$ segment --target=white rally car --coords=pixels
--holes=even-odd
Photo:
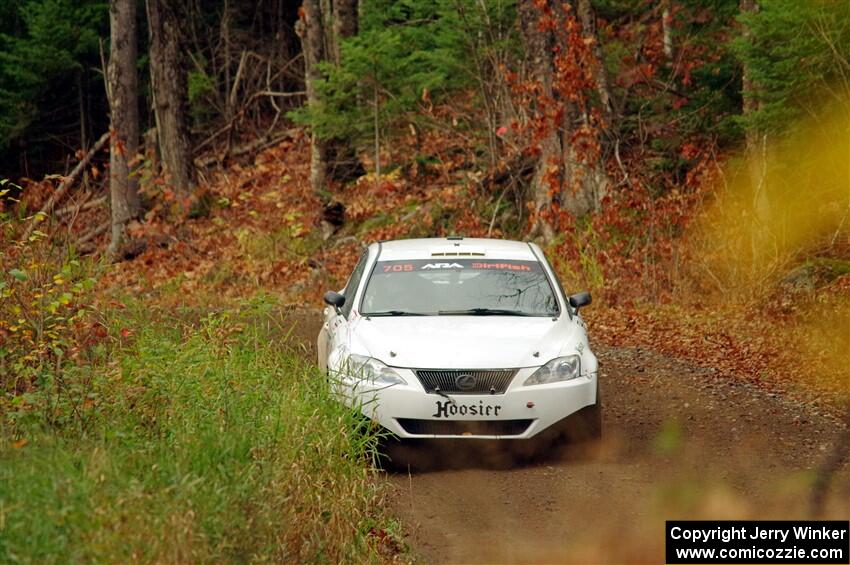
[[[601,409],[597,377],[597,358],[591,351],[579,309],[592,300],[586,292],[567,297],[537,244],[511,241],[452,237],[439,239],[415,239],[374,243],[363,253],[343,291],[325,294],[324,322],[317,341],[318,362],[349,404],[358,406],[364,414],[400,438],[527,439],[547,431],[583,440],[601,434]]]

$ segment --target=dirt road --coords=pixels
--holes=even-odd
[[[733,379],[649,351],[595,346],[602,367],[600,381],[605,404],[603,441],[589,448],[568,448],[544,463],[493,468],[474,460],[449,470],[390,474],[392,510],[402,521],[415,556],[423,563],[630,563],[663,561],[663,531],[665,519],[787,519],[808,517],[809,494],[815,471],[835,441],[839,425],[832,417]],[[832,482],[825,515],[843,519],[850,517],[850,467],[846,463]],[[297,334],[311,336],[319,322],[306,317]],[[452,454],[435,456],[464,459],[462,442]]]

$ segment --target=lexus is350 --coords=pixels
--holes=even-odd
[[[586,439],[601,434],[597,359],[590,348],[580,309],[591,301],[586,291],[567,297],[540,248],[532,243],[487,239],[445,238],[404,240],[373,243],[362,254],[343,291],[326,293],[323,325],[317,340],[318,362],[345,401],[400,438],[450,438],[524,440],[540,435]]]

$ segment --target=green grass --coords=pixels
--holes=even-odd
[[[71,562],[361,562],[380,561],[382,551],[368,532],[395,528],[381,510],[381,487],[370,471],[376,438],[358,429],[358,415],[334,402],[322,376],[287,345],[286,333],[268,306],[253,306],[246,311],[212,316],[194,324],[167,317],[156,322],[144,321],[150,314],[141,309],[112,321],[112,334],[121,327],[134,329],[132,337],[115,339],[101,363],[74,371],[75,378],[90,380],[77,413],[72,412],[73,400],[66,399],[68,414],[63,427],[48,426],[33,408],[27,418],[0,418],[0,562],[66,563]]]

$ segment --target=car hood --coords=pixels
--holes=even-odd
[[[565,349],[574,350],[578,331],[573,321],[566,319],[555,321],[547,317],[480,316],[419,316],[413,317],[388,317],[360,318],[351,326],[352,353],[363,352],[391,366],[407,368],[481,369],[488,368],[514,368],[538,366],[562,354]]]

